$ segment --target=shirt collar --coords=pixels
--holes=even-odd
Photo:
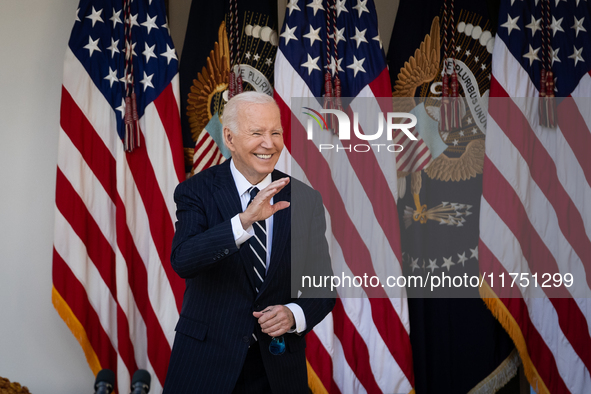
[[[232,159],[230,165],[232,175],[238,192],[239,196],[241,196],[249,189],[253,186],[256,186],[259,190],[262,190],[269,185],[272,181],[272,177],[271,173],[266,176],[263,180],[256,185],[252,185],[236,167]]]

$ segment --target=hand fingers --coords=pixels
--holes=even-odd
[[[276,181],[275,181],[258,193],[254,200],[252,202],[247,208],[244,213],[248,214],[248,218],[254,221],[252,222],[266,219],[278,211],[286,208],[290,206],[290,203],[285,201],[280,201],[272,205],[270,203],[271,198],[275,195],[289,183],[289,178],[282,178]]]
[[[284,334],[288,331],[288,329],[284,327],[278,326],[278,328],[276,329],[265,330],[264,333],[272,337],[278,337]]]
[[[287,208],[290,206],[290,202],[285,201],[281,201],[272,205],[273,211],[273,213],[275,213],[280,210]]]
[[[279,322],[275,324],[274,324],[269,327],[263,328],[261,328],[262,332],[272,336],[274,336],[273,334],[277,332],[278,331],[283,330],[287,331],[289,327],[286,327],[286,324],[281,324],[283,323]]]
[[[290,182],[290,178],[288,177],[284,177],[272,182],[268,187],[275,186],[282,188]]]
[[[286,177],[275,181],[270,184],[260,192],[257,195],[257,197],[261,196],[260,197],[263,201],[268,200],[276,194],[286,186],[290,182],[290,178]]]
[[[280,308],[276,308],[272,309],[268,312],[264,313],[259,319],[259,323],[262,329],[266,332],[270,329],[277,325],[280,325],[289,328],[292,324],[291,312],[285,307],[281,306]]]
[[[272,319],[261,326],[261,331],[266,334],[270,336],[274,337],[282,335],[290,330],[291,324],[288,319],[275,321],[276,320]]]
[[[255,311],[253,312],[253,316],[258,319],[258,324],[262,324],[270,319],[276,315],[274,313],[272,317],[270,313],[271,312],[275,309],[275,306],[270,306],[261,311]]]
[[[264,318],[259,319],[259,321],[261,328],[265,330],[270,328],[278,324],[283,324],[281,323],[289,324],[288,320],[289,320],[287,316],[284,314],[278,314],[276,315],[271,317],[266,320],[266,321],[262,322],[260,321]]]
[[[260,312],[260,314],[258,318],[258,322],[261,327],[265,324],[268,324],[268,322],[276,317],[278,313],[274,311],[274,307],[269,307],[264,310]]]
[[[289,323],[289,314],[285,311],[286,307],[281,305],[277,306],[270,306],[266,308],[260,312],[253,312],[258,314],[258,322],[261,326],[261,328],[268,328],[279,322],[286,321]]]
[[[253,316],[257,317],[261,328],[262,332],[273,337],[279,336],[289,331],[293,324],[294,324],[292,315],[288,308],[279,304],[278,306],[271,306],[260,312],[253,312]]]

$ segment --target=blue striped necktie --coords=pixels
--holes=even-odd
[[[249,245],[255,256],[253,260],[253,267],[255,275],[255,288],[258,294],[266,275],[266,261],[267,251],[266,242],[267,236],[265,220],[261,220],[253,224],[254,232],[254,236],[249,239]],[[260,190],[256,187],[249,188],[250,198],[248,205],[251,203]]]

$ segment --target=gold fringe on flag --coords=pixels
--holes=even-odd
[[[86,357],[88,363],[95,377],[102,368],[97,355],[90,343],[84,328],[69,306],[56,289],[55,287],[52,287],[52,301],[55,308],[81,346]]]
[[[326,389],[308,361],[306,360],[308,376],[308,386],[313,394],[328,394]],[[407,394],[415,394],[415,390],[414,388]]]
[[[520,327],[503,302],[498,297],[494,291],[490,288],[486,280],[483,280],[483,286],[479,287],[480,296],[494,316],[501,324],[512,339],[520,355],[524,368],[525,375],[529,383],[538,394],[551,394],[536,369],[529,355],[526,342]]]
[[[310,364],[306,359],[308,378],[308,386],[313,394],[328,394],[326,389]]]
[[[510,380],[514,378],[518,371],[518,369],[521,364],[520,358],[516,349],[514,349],[509,355],[500,365],[475,387],[468,392],[468,394],[482,394],[495,393],[507,384]]]

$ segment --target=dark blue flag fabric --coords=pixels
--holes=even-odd
[[[408,107],[420,112],[425,120],[417,126],[421,138],[414,150],[406,150],[397,160],[399,196],[398,208],[400,217],[404,274],[426,277],[430,275],[479,276],[478,252],[480,199],[482,194],[482,177],[487,110],[496,22],[495,4],[483,1],[401,0],[389,47],[388,60],[394,98],[409,101]],[[511,340],[481,299],[477,288],[452,289],[448,287],[435,290],[408,288],[410,321],[416,388],[416,393],[440,393],[495,392],[515,377],[520,360]],[[447,58],[447,79],[457,78],[458,96],[467,98],[459,106],[459,122],[448,130],[440,124],[445,119],[441,110],[444,82],[444,62]]]

